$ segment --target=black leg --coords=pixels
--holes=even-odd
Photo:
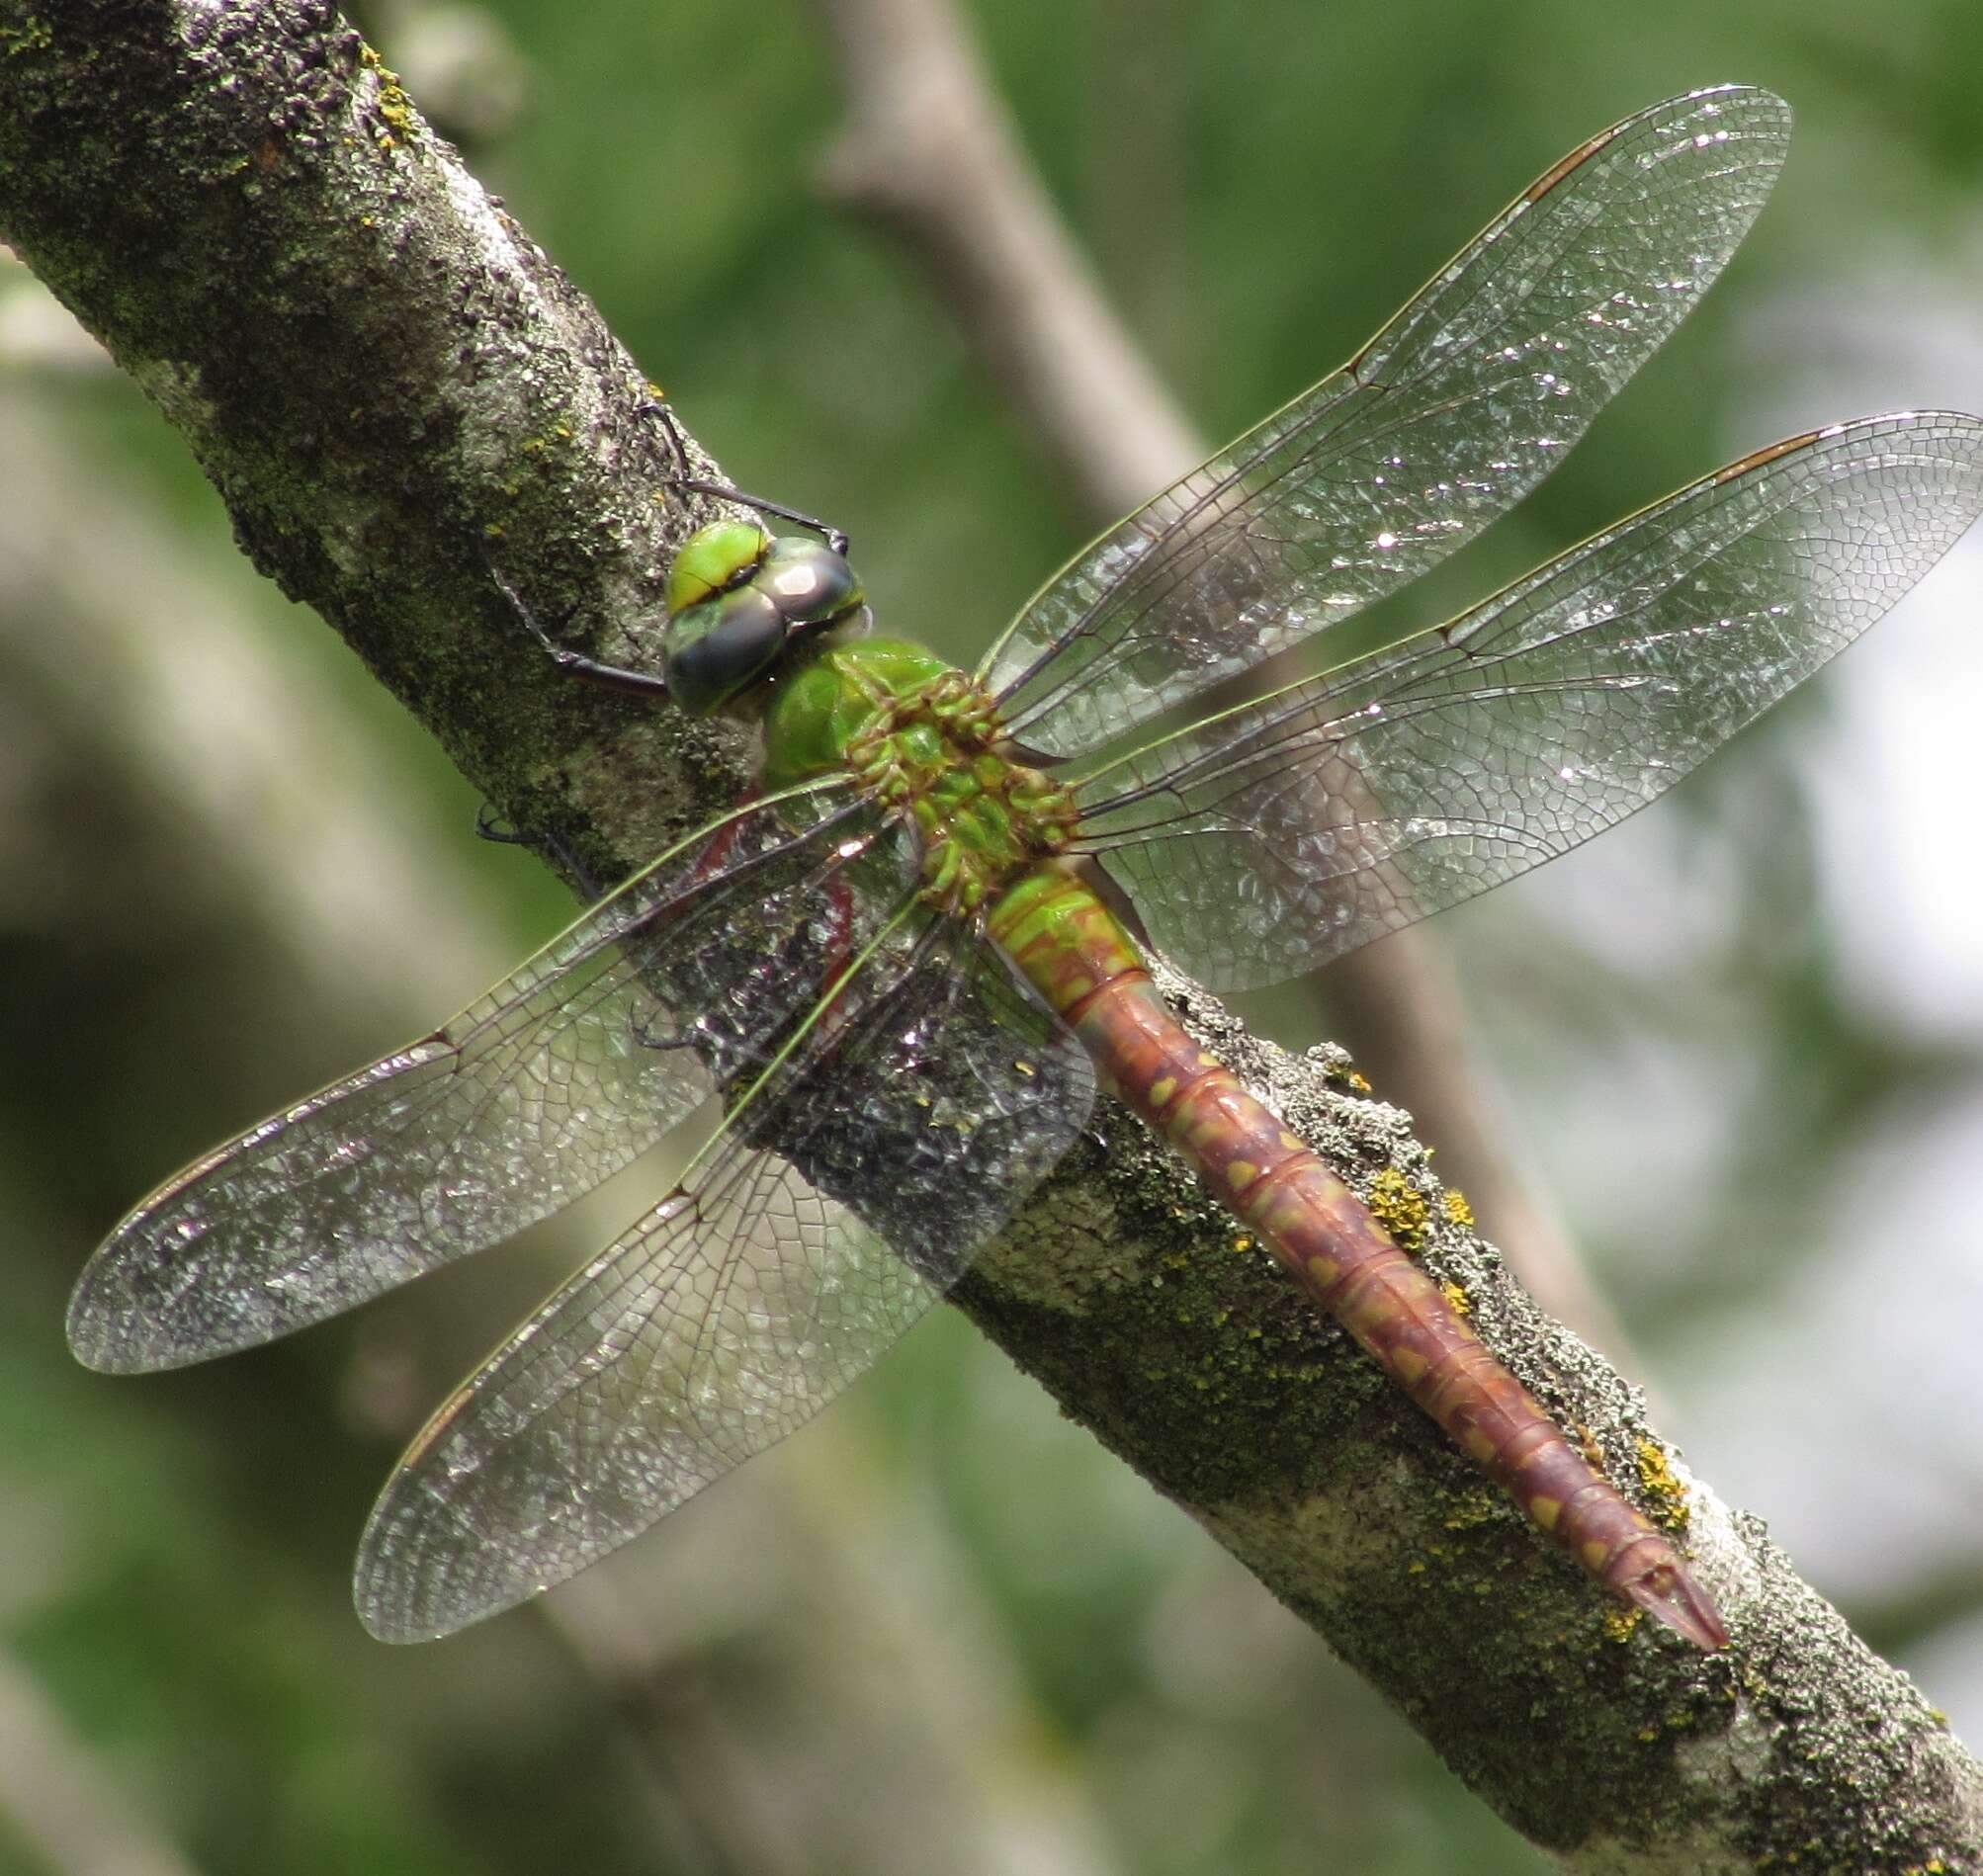
[[[819,535],[835,553],[846,555],[850,539],[843,530],[788,506],[760,498],[733,486],[713,482],[689,475],[686,450],[671,412],[664,403],[650,400],[639,405],[637,413],[657,418],[669,440],[679,472],[669,479],[677,488],[742,504],[762,514],[776,516]]]
[[[608,664],[560,644],[552,639],[495,564],[484,554],[491,579],[510,605],[513,612],[562,674],[640,696],[662,697],[667,695],[666,679],[653,673]]]
[[[478,838],[496,844],[531,846],[535,844],[530,837],[503,823],[493,809],[485,802],[477,810],[475,831]]]
[[[531,834],[503,824],[493,809],[485,803],[477,810],[475,831],[478,837],[494,843],[525,848],[554,863],[569,875],[581,898],[588,903],[600,898],[604,892],[596,876],[580,862],[570,844],[554,834]]]

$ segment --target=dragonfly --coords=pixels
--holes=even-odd
[[[517,598],[518,615],[564,669],[695,712],[751,717],[762,728],[759,782],[731,810],[661,853],[444,1028],[267,1119],[165,1183],[119,1224],[80,1276],[67,1322],[75,1354],[103,1371],[160,1370],[264,1343],[493,1244],[592,1188],[700,1114],[706,1134],[671,1192],[557,1289],[437,1411],[387,1484],[361,1541],[354,1595],[364,1625],[390,1642],[440,1637],[570,1578],[812,1417],[922,1317],[1081,1135],[1102,1090],[1140,1114],[1273,1259],[1601,1586],[1703,1651],[1726,1646],[1723,1616],[1685,1559],[1480,1341],[1463,1315],[1326,1163],[1185,1032],[1154,986],[1144,943],[1220,989],[1277,981],[1539,865],[1647,804],[1891,607],[1983,512],[1983,421],[1920,410],[1834,425],[1764,448],[1599,533],[1447,624],[1331,662],[1329,635],[1470,540],[1538,482],[1709,287],[1755,218],[1787,151],[1788,107],[1764,90],[1725,85],[1665,102],[1591,138],[1536,180],[1347,363],[1096,540],[1043,586],[969,673],[907,640],[880,637],[842,535],[801,515],[681,474],[682,499],[724,499],[670,563],[659,670],[617,668],[559,643]],[[1177,726],[1192,702],[1313,638],[1320,671]],[[1099,871],[1135,908],[1137,937],[1096,885]]]

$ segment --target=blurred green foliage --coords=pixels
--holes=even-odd
[[[1542,1868],[1297,1626],[952,1321],[933,1322],[824,1424],[609,1568],[621,1621],[514,1615],[454,1644],[398,1655],[366,1641],[348,1609],[344,1574],[370,1492],[417,1416],[579,1239],[566,1236],[288,1346],[181,1377],[116,1384],[75,1370],[60,1342],[65,1284],[122,1207],[205,1143],[443,1012],[377,993],[330,996],[235,868],[226,827],[155,793],[78,699],[8,648],[17,635],[89,629],[58,568],[32,583],[0,568],[0,1480],[5,1648],[78,1764],[191,1867],[216,1873],[1118,1869],[1158,1876]],[[1532,174],[1599,126],[1672,92],[1730,78],[1770,84],[1801,114],[1793,167],[1745,254],[1678,342],[1624,393],[1578,460],[1466,562],[1473,592],[1749,445],[1722,417],[1760,363],[1728,342],[1738,308],[1778,282],[1837,277],[1838,247],[1954,240],[1983,181],[1983,14],[1970,5],[1596,8],[1271,0],[1232,9],[1167,0],[1017,0],[976,9],[987,57],[1049,186],[1122,309],[1209,437],[1236,432],[1335,364]],[[890,624],[967,654],[1087,532],[905,255],[818,207],[810,181],[836,128],[836,73],[807,7],[627,0],[554,11],[506,0],[467,16],[407,6],[363,22],[420,99],[419,44],[464,20],[507,46],[519,107],[461,120],[472,165],[601,307],[735,479],[845,525]],[[517,852],[474,846],[472,801],[335,644],[233,560],[218,503],[130,385],[15,357],[0,364],[0,449],[36,449],[100,529],[220,607],[374,772],[401,785],[400,812],[457,847],[470,917],[519,953],[561,916],[554,892]],[[1757,1042],[1797,1106],[1759,1101],[1735,1174],[1835,1143],[1871,1096],[1936,1066],[1881,1051],[1837,1007],[1821,946],[1759,962]],[[1584,965],[1565,973],[1552,1018],[1595,1051],[1627,1015]],[[1798,895],[1795,802],[1751,853],[1761,919]],[[373,930],[374,984],[435,942],[415,894]],[[0,1868],[68,1869],[20,1823],[0,1777]],[[1682,1299],[1653,1273],[1647,1338],[1680,1326]],[[1900,351],[1884,402],[1922,395]],[[154,595],[134,578],[127,604],[141,626]]]

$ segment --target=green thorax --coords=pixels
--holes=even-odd
[[[991,695],[963,672],[923,648],[902,640],[866,640],[825,648],[808,664],[779,683],[764,720],[767,788],[774,790],[819,775],[846,771],[871,799],[913,822],[923,842],[924,895],[946,911],[970,912],[1038,863],[1067,849],[1077,815],[1071,794],[1043,773],[1012,758]]]

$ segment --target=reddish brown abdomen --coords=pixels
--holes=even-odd
[[[1728,1640],[1712,1601],[1691,1578],[1670,1541],[1596,1473],[1521,1384],[1490,1354],[1435,1283],[1402,1251],[1350,1190],[1217,1060],[1197,1046],[1159,998],[1133,942],[1092,891],[1073,873],[1053,868],[1013,889],[992,911],[991,933],[1088,1047],[1113,1090],[1188,1161],[1226,1206],[1263,1240],[1316,1301],[1339,1321],[1473,1459],[1509,1492],[1531,1519],[1598,1578],[1703,1649],[1721,1649]]]

